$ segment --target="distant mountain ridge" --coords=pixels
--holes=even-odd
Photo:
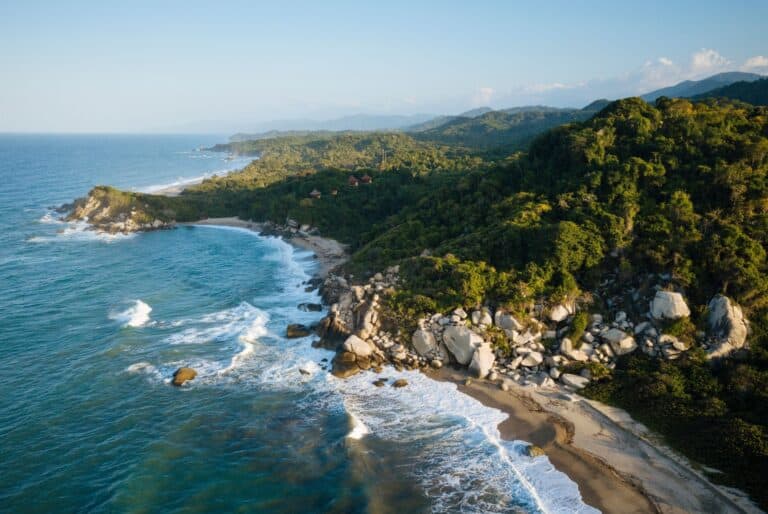
[[[286,120],[280,120],[259,124],[253,132],[240,132],[230,137],[231,142],[263,139],[267,137],[274,137],[288,133],[301,133],[323,131],[335,132],[348,131],[373,131],[400,130],[412,125],[422,123],[438,117],[432,114],[394,115],[382,115],[357,114],[329,120],[308,120],[304,119]]]
[[[694,100],[701,100],[709,98],[727,98],[741,101],[755,105],[768,105],[768,78],[763,78],[752,82],[744,81],[737,82],[723,87],[712,90],[704,94],[693,97]]]
[[[750,82],[764,78],[763,76],[757,74],[744,72],[725,72],[708,77],[697,81],[687,80],[672,86],[660,89],[641,95],[641,98],[649,102],[653,102],[660,97],[689,98],[706,93],[712,90],[730,85],[737,82]]]

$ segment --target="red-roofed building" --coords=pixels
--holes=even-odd
[[[354,176],[350,176],[348,180],[348,182],[349,186],[356,187],[358,186],[359,182],[359,180]]]

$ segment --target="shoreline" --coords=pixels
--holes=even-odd
[[[510,381],[508,392],[502,391],[497,383],[473,378],[467,386],[464,381],[471,376],[466,371],[446,367],[425,373],[435,380],[455,383],[459,391],[474,398],[487,407],[499,409],[509,417],[497,427],[504,440],[522,440],[543,448],[555,468],[569,476],[578,486],[584,502],[606,513],[644,513],[685,514],[695,512],[741,513],[758,513],[762,512],[743,492],[714,484],[698,473],[688,461],[666,446],[640,434],[651,432],[623,411],[587,399],[561,389],[543,389],[524,387]]]
[[[623,411],[591,401],[560,388],[547,390],[524,387],[512,382],[509,391],[502,391],[497,383],[473,378],[468,386],[464,381],[471,376],[466,371],[446,367],[424,373],[435,380],[455,383],[459,392],[470,396],[489,408],[499,409],[509,417],[497,427],[504,440],[521,440],[543,448],[553,465],[576,483],[585,503],[606,513],[634,514],[649,513],[679,514],[695,512],[744,513],[762,512],[743,492],[714,484],[696,470],[692,464],[669,448],[654,440],[650,431]],[[300,233],[292,236],[280,235],[281,239],[294,246],[313,252],[319,264],[315,277],[325,278],[330,271],[349,259],[345,246],[332,239]],[[202,225],[236,227],[261,233],[266,224],[228,217],[179,223],[180,226]]]
[[[298,233],[292,237],[278,236],[284,241],[296,247],[313,252],[318,262],[318,268],[314,276],[323,279],[335,268],[347,262],[349,256],[344,245],[335,240],[318,236]],[[200,225],[233,227],[246,229],[261,234],[265,227],[264,223],[243,220],[237,217],[225,217],[223,218],[210,218],[193,222],[183,222],[176,225],[181,226],[189,226]]]

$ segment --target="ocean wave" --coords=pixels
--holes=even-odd
[[[123,311],[110,313],[109,318],[122,323],[122,327],[127,327],[138,328],[144,326],[149,322],[152,309],[153,308],[141,300],[135,300],[129,308]]]
[[[126,240],[135,237],[136,233],[125,234],[121,233],[112,234],[93,230],[91,226],[85,221],[69,222],[57,222],[55,221],[43,222],[44,215],[39,221],[42,223],[54,224],[55,223],[65,225],[65,228],[57,231],[55,235],[47,236],[33,236],[26,239],[27,243],[46,243],[65,242],[70,241],[75,242],[92,241],[112,243],[117,241]]]
[[[171,325],[196,325],[165,337],[164,342],[172,345],[189,344],[202,344],[229,338],[237,337],[245,342],[251,343],[268,334],[266,326],[270,317],[263,311],[246,302],[241,302],[237,307],[204,315],[196,319],[186,319],[171,323]]]
[[[536,512],[567,513],[593,513],[597,511],[583,503],[577,485],[561,472],[557,471],[546,457],[530,458],[524,452],[528,444],[521,441],[505,441],[501,437],[497,426],[508,417],[499,410],[487,407],[470,396],[460,393],[454,384],[435,381],[419,372],[397,372],[388,367],[383,376],[393,379],[404,378],[410,383],[407,387],[398,389],[388,386],[377,388],[372,384],[371,375],[364,373],[346,380],[328,379],[343,397],[346,410],[353,421],[353,433],[362,437],[360,430],[355,431],[354,424],[358,422],[380,439],[419,448],[417,479],[433,502],[433,512],[451,511],[492,513],[520,509]]]

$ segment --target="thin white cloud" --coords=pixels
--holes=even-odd
[[[742,68],[746,71],[753,71],[763,72],[768,71],[768,57],[759,55],[747,59]]]
[[[666,66],[673,66],[673,64],[674,64],[672,60],[666,57],[659,57],[657,61],[658,61],[658,63],[663,65]]]
[[[485,106],[490,103],[496,92],[494,88],[489,87],[480,87],[475,93],[472,98],[472,106]]]
[[[715,72],[720,70],[729,65],[730,61],[713,49],[707,49],[705,48],[693,54],[691,61],[690,70],[692,74],[697,75]]]

